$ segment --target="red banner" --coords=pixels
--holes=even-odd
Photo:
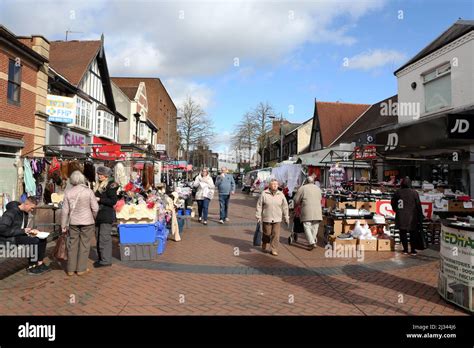
[[[377,158],[376,150],[376,146],[368,145],[370,146],[359,147],[355,147],[355,151],[354,156],[355,154],[355,159],[373,159]]]
[[[376,202],[376,213],[380,215],[384,215],[395,216],[395,213],[391,205],[391,201],[389,200],[380,200]],[[426,218],[431,219],[433,210],[433,203],[431,202],[421,202],[423,213]]]
[[[118,160],[125,159],[126,157],[125,153],[121,152],[121,148],[120,144],[118,144],[112,141],[108,141],[94,136],[93,141],[94,144],[104,144],[102,145],[92,146],[92,157],[97,159],[108,160]]]

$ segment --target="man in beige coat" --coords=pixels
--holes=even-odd
[[[303,224],[305,234],[310,246],[310,250],[315,248],[317,241],[317,235],[320,223],[322,219],[322,215],[321,200],[322,196],[320,188],[314,184],[314,176],[307,177],[307,183],[299,188],[294,198],[295,205],[300,204],[301,206],[301,214],[300,219]]]
[[[262,249],[265,253],[268,242],[270,243],[272,255],[277,256],[279,244],[281,222],[284,221],[288,226],[289,222],[289,213],[288,204],[284,195],[281,191],[278,190],[278,181],[274,179],[271,181],[268,189],[262,192],[257,204],[256,218],[262,226]]]

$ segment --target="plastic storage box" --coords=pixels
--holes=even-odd
[[[166,248],[167,240],[167,236],[162,236],[164,237],[158,237],[156,241],[158,244],[156,248],[156,253],[159,255],[163,254]]]
[[[142,244],[120,244],[120,253],[122,261],[137,261],[152,260],[156,258],[157,252],[157,243],[144,243]]]
[[[155,224],[121,224],[118,225],[120,241],[121,244],[126,244],[149,243],[154,243],[156,234],[155,229]]]

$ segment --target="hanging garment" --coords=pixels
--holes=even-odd
[[[80,163],[79,161],[75,160],[74,161],[70,161],[68,165],[68,177],[70,177],[73,172],[77,170],[81,172],[82,174],[83,170],[83,166]]]
[[[128,177],[127,177],[125,169],[122,163],[117,163],[115,167],[115,178],[117,183],[122,187],[126,186],[129,181]]]
[[[89,182],[90,183],[96,182],[95,181],[96,172],[95,174],[95,168],[92,162],[90,161],[86,161],[84,164],[84,175]]]
[[[25,190],[29,197],[30,196],[35,196],[36,194],[36,183],[34,178],[33,175],[32,169],[28,160],[24,158],[24,178],[23,178],[25,185]]]
[[[49,182],[46,186],[44,191],[43,200],[45,204],[49,204],[52,203],[51,196],[51,195],[54,191],[54,184],[50,183]]]
[[[53,157],[52,162],[49,169],[49,177],[52,177],[53,173],[59,171],[60,171],[61,166],[59,162],[56,157]]]
[[[36,197],[38,201],[41,201],[41,199],[43,195],[43,188],[41,184],[38,184],[37,186],[36,193]]]
[[[69,175],[69,162],[66,160],[61,163],[61,179],[64,181],[68,179]]]

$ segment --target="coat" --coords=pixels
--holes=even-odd
[[[230,192],[235,192],[235,183],[234,179],[232,175],[226,174],[223,178],[220,174],[216,179],[216,186],[219,192],[219,195],[229,195],[232,193]]]
[[[301,205],[301,212],[300,219],[302,222],[313,221],[322,221],[322,211],[321,204],[322,194],[320,188],[314,184],[306,184],[300,187],[297,192],[294,198],[294,202]]]
[[[279,223],[285,221],[288,225],[289,221],[289,213],[288,204],[285,196],[281,191],[277,191],[273,194],[268,188],[267,190],[263,191],[257,203],[256,218],[262,222],[271,223]]]
[[[0,219],[0,243],[5,243],[7,242],[14,243],[16,236],[26,235],[23,227],[22,226],[26,227],[28,222],[28,214],[27,214],[19,209],[20,202],[15,201],[7,203],[6,210]]]
[[[393,211],[396,213],[395,220],[395,224],[398,229],[402,230],[413,231],[417,231],[419,227],[423,220],[423,214],[420,199],[418,194],[415,190],[408,188],[403,188],[396,191],[392,198],[391,203]],[[399,203],[403,202],[400,209],[399,207]]]
[[[65,192],[61,214],[61,224],[62,228],[67,227],[68,221],[69,218],[69,225],[91,225],[95,223],[95,219],[99,210],[99,206],[93,191],[88,186],[82,185],[78,185],[73,187]]]
[[[117,194],[118,186],[114,181],[110,181],[105,189],[102,193],[97,190],[95,193],[96,197],[100,198],[99,202],[99,211],[96,218],[96,225],[103,224],[112,224],[116,219],[114,207],[118,200]]]
[[[208,175],[205,177],[200,176],[202,175],[198,175],[195,180],[193,186],[193,187],[197,188],[197,191],[195,197],[196,200],[204,200],[204,198],[207,198],[212,199],[209,197],[213,197],[215,188],[214,183],[211,177]],[[209,196],[205,197],[205,193],[209,192]]]

